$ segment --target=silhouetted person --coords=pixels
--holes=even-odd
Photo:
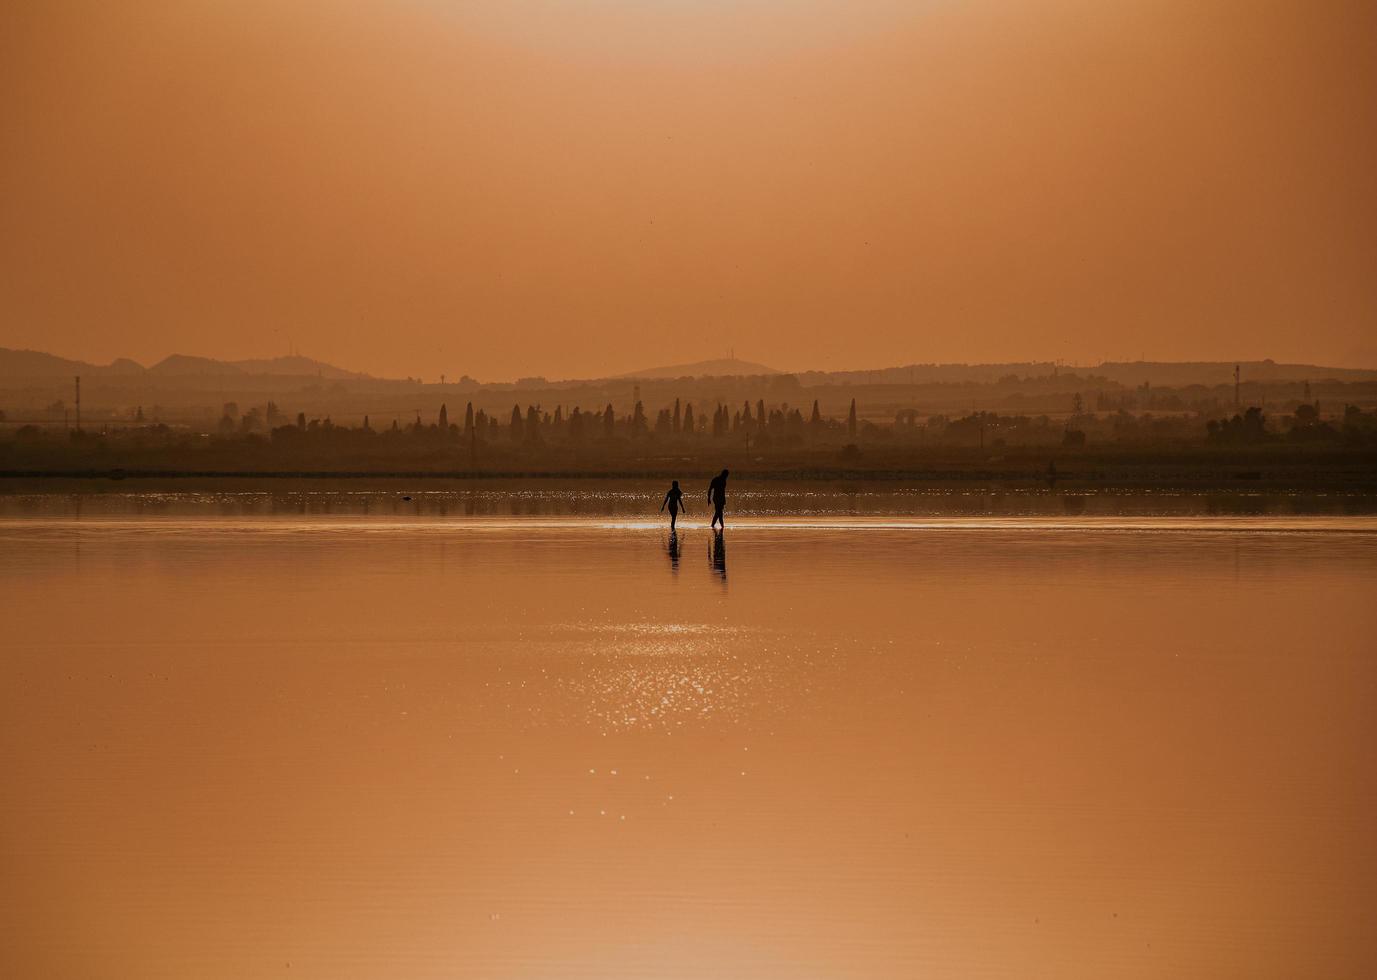
[[[707,496],[714,509],[714,515],[710,526],[714,528],[725,527],[723,513],[726,501],[726,482],[730,472],[725,468],[717,477],[713,478],[708,487]]]
[[[683,493],[679,486],[679,482],[675,480],[662,501],[660,513],[668,507],[671,520],[671,534],[675,531],[678,511],[683,508],[686,514],[686,508],[683,502]]]
[[[720,529],[714,533],[710,549],[710,560],[712,568],[718,573],[724,582],[726,578],[726,563],[724,535]]]

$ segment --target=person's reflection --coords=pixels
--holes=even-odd
[[[677,572],[679,566],[680,552],[680,545],[677,533],[672,531],[669,535],[667,545],[667,553],[670,560],[671,567],[673,571]]]
[[[727,574],[724,535],[721,530],[715,530],[709,553],[711,565],[725,583]]]

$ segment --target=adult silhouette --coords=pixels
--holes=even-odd
[[[726,484],[729,472],[725,467],[719,475],[711,480],[708,487],[707,496],[714,508],[714,515],[710,526],[714,528],[725,527],[723,512],[726,501]]]
[[[671,534],[674,534],[679,509],[683,508],[687,512],[683,502],[683,494],[678,481],[674,480],[671,487],[666,493],[660,509],[662,513],[668,506],[671,522]]]

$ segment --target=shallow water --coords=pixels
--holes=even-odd
[[[694,513],[675,541],[646,517],[648,489],[630,488],[610,504],[541,491],[538,505],[489,487],[471,515],[375,489],[370,503],[254,490],[255,500],[204,492],[0,498],[0,776],[0,975],[83,977],[1362,977],[1377,968],[1377,769],[1374,765],[1377,520],[1357,508],[1265,500],[1250,508],[1090,500],[1074,514],[1058,499],[938,508],[891,495],[860,507],[819,488],[806,506],[788,498],[743,500],[720,544]]]
[[[538,480],[525,483],[509,480],[349,480],[269,479],[209,480],[191,478],[154,480],[84,480],[10,481],[0,486],[0,517],[124,517],[229,516],[267,518],[295,517],[456,518],[574,517],[643,520],[654,516],[666,489],[664,482],[627,479]],[[1325,492],[1155,491],[1075,490],[1052,487],[999,488],[974,485],[907,487],[888,481],[785,482],[732,480],[729,507],[734,518],[773,517],[894,517],[902,519],[956,517],[1232,517],[1377,516],[1377,493]],[[706,519],[704,486],[684,483],[688,514]]]

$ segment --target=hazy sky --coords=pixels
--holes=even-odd
[[[85,2],[9,0],[0,7],[0,344],[104,361],[124,354],[149,363],[172,352],[243,358],[299,351],[347,366],[391,375],[587,376],[735,353],[787,369],[955,360],[1267,357],[1377,366],[1377,4],[1370,1],[1109,2],[593,0],[574,2]]]

